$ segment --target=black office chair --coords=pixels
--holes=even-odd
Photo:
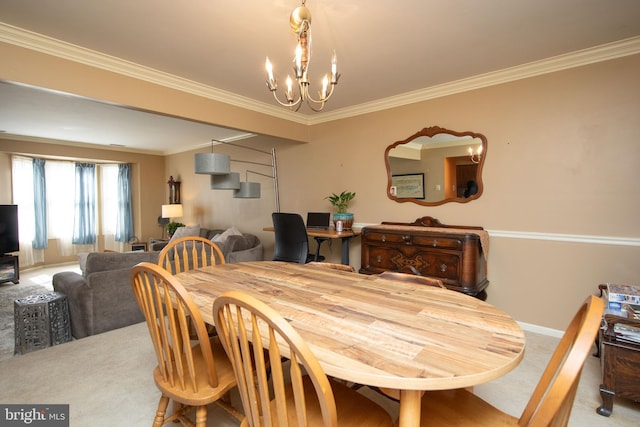
[[[272,217],[275,235],[275,243],[273,261],[281,261],[294,262],[303,264],[312,261],[320,261],[326,259],[322,256],[318,256],[316,260],[316,254],[309,253],[309,247],[308,238],[304,221],[302,217],[298,214],[292,213],[283,213],[273,212]]]

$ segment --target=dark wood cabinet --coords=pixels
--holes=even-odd
[[[0,255],[0,283],[8,282],[19,283],[19,265],[18,256],[6,255]]]
[[[366,274],[376,274],[386,271],[397,271],[422,275],[441,279],[447,288],[485,299],[487,285],[485,247],[488,247],[488,234],[481,227],[459,226],[448,226],[431,217],[422,217],[411,223],[402,223],[384,222],[379,225],[363,227],[361,236],[362,255],[360,272]]]
[[[618,338],[614,328],[618,324],[624,324],[635,327],[640,329],[640,320],[630,319],[606,313],[604,317],[606,328],[600,331],[599,341],[602,372],[602,383],[599,388],[603,404],[596,411],[601,415],[608,416],[612,414],[614,397],[623,397],[640,403],[640,344],[623,341]]]

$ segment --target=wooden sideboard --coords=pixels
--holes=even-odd
[[[376,274],[386,271],[397,271],[422,275],[441,279],[447,288],[485,299],[486,295],[485,289],[489,284],[487,278],[486,253],[488,249],[488,233],[480,227],[444,225],[432,217],[422,217],[411,223],[384,222],[379,225],[367,226],[362,229],[361,238],[361,266],[360,273],[369,274]]]
[[[614,397],[620,397],[640,402],[640,344],[618,339],[614,326],[622,324],[640,328],[640,320],[627,318],[611,314],[604,314],[605,329],[601,329],[599,336],[599,343],[598,354],[601,358],[602,380],[599,391],[603,402],[597,409],[598,414],[609,417],[613,409]]]

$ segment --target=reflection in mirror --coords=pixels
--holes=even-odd
[[[385,152],[385,161],[388,177],[387,194],[389,198],[398,202],[411,202],[427,206],[440,205],[449,202],[466,202],[479,198],[483,191],[482,170],[487,150],[487,141],[484,135],[472,132],[457,132],[435,126],[423,129],[405,140],[396,142],[388,147]]]

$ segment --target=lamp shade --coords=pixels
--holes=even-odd
[[[182,217],[183,215],[183,208],[182,204],[169,204],[167,205],[162,205],[162,217],[165,218],[175,218]]]
[[[228,155],[216,153],[196,153],[194,158],[195,162],[195,174],[225,175],[230,173],[230,156]]]
[[[234,192],[234,198],[260,198],[261,194],[261,188],[260,183],[252,182],[240,182],[240,189]]]
[[[240,190],[240,173],[233,172],[227,175],[211,175],[210,182],[211,180],[211,189]]]

